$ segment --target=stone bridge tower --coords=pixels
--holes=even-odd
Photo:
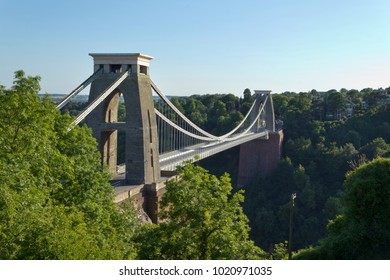
[[[265,127],[268,131],[268,139],[259,138],[240,145],[239,171],[238,176],[238,185],[244,185],[259,177],[264,177],[270,175],[277,167],[280,161],[282,154],[283,130],[275,130],[275,118],[273,105],[271,91],[263,91],[255,90],[255,94],[256,100],[261,104],[256,104],[256,106],[261,106],[265,99],[264,109],[265,115],[261,120],[265,120]],[[254,132],[262,126],[260,123],[258,126],[254,128]],[[252,114],[251,119],[256,118]]]
[[[87,116],[86,123],[92,129],[94,137],[98,140],[100,150],[102,157],[103,165],[107,165],[111,174],[115,177],[117,175],[118,131],[122,131],[125,136],[125,160],[126,172],[124,178],[128,184],[150,184],[159,181],[160,174],[157,127],[149,71],[149,65],[152,57],[138,53],[109,54],[101,53],[91,53],[94,60],[94,72],[101,68],[104,72],[91,83],[89,102],[93,101],[106,89],[117,81],[127,70],[129,74],[103,102]],[[118,107],[121,95],[123,96],[126,111],[125,122],[118,122]]]

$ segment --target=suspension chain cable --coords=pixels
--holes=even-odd
[[[152,80],[151,83],[152,88],[169,107],[185,121],[189,124],[199,132],[205,136],[212,139],[221,141],[223,140],[232,134],[239,129],[248,117],[253,109],[255,104],[256,104],[256,99],[253,103],[250,109],[247,113],[245,117],[238,126],[231,131],[226,134],[220,136],[216,136],[205,131],[199,127],[190,120],[174,106],[170,100],[159,90]]]

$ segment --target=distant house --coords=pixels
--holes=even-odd
[[[347,117],[349,117],[353,116],[354,112],[355,103],[353,101],[349,100],[347,100],[346,109],[346,113],[345,113]]]

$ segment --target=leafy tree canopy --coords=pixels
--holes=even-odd
[[[40,100],[38,96],[40,78],[28,76],[22,71],[16,71],[14,85],[10,89],[0,86],[0,189],[2,194],[0,198],[0,259],[118,259],[135,257],[135,250],[129,241],[135,224],[133,216],[123,211],[119,212],[113,202],[113,191],[108,182],[109,174],[101,169],[100,156],[97,150],[96,140],[91,136],[91,131],[85,127],[76,127],[68,132],[72,118],[68,115],[62,115],[47,98]]]
[[[388,259],[390,256],[390,247],[389,243],[390,237],[390,206],[389,202],[390,198],[390,159],[379,158],[369,163],[364,164],[348,174],[344,184],[346,191],[344,198],[346,210],[344,215],[340,216],[328,223],[328,236],[320,242],[319,246],[299,252],[296,258],[301,259]]]
[[[228,174],[218,178],[210,174],[203,168],[189,164],[179,170],[179,180],[170,180],[167,184],[167,190],[162,199],[160,217],[163,221],[157,226],[153,226],[146,231],[141,233],[139,240],[141,258],[149,259],[252,259],[265,258],[266,254],[249,239],[249,231],[248,220],[240,206],[244,198],[241,191],[232,194],[232,188]]]

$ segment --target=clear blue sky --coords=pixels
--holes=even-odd
[[[244,89],[270,89],[274,92],[340,89],[341,87],[360,89],[367,87],[390,87],[390,0],[311,0],[163,0],[114,0],[110,1],[92,0],[65,0],[61,1],[45,0],[0,0],[0,84],[11,86],[14,70],[23,69],[29,75],[40,75],[42,79],[42,91],[52,93],[68,93],[92,73],[92,58],[87,54],[93,52],[140,52],[153,56],[151,67],[151,77],[166,95],[183,95],[213,93],[233,93],[240,96]]]

